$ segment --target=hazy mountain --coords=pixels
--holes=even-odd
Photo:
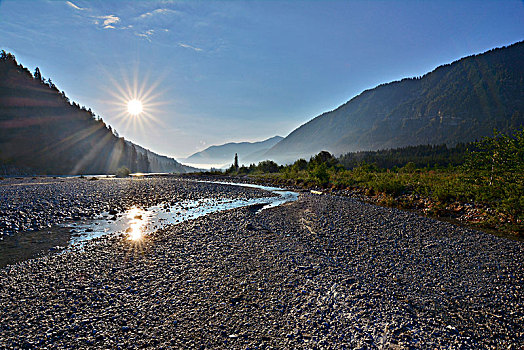
[[[181,165],[173,159],[160,156],[124,140],[90,110],[69,101],[64,92],[60,92],[50,79],[44,80],[37,67],[34,76],[23,66],[18,64],[14,56],[3,51],[0,55],[0,174],[113,174],[120,166],[127,166],[131,171],[149,172],[171,171],[176,172],[184,172],[191,169]]]
[[[453,144],[474,140],[492,133],[494,128],[504,131],[524,125],[524,41],[510,46],[491,50],[485,53],[467,57],[440,67],[422,77],[406,79],[378,86],[372,90],[367,90],[336,109],[318,116],[295,130],[266,153],[264,157],[281,162],[289,162],[301,157],[308,157],[322,150],[327,150],[337,155],[354,151],[384,149],[423,144]]]
[[[257,162],[263,160],[262,155],[284,138],[280,136],[275,136],[264,141],[254,142],[226,143],[227,144],[211,146],[184,159],[179,160],[187,164],[232,164],[236,152],[238,155],[240,164],[247,164]]]
[[[150,172],[157,173],[184,173],[189,172],[196,171],[199,169],[192,167],[187,166],[181,164],[173,158],[161,155],[158,154],[140,146],[129,141],[125,141],[131,145],[134,145],[138,154],[147,155],[150,165]]]

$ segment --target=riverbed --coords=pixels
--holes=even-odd
[[[130,239],[127,232],[95,238],[60,254],[49,254],[0,269],[0,344],[7,348],[247,348],[402,349],[406,348],[457,349],[519,349],[524,342],[524,242],[505,239],[399,210],[377,206],[337,196],[301,193],[296,201],[260,211],[258,207],[245,207],[216,212],[161,228],[137,240]],[[239,198],[266,197],[268,192],[236,186],[187,182],[176,187],[201,191],[201,198],[210,197],[215,192]],[[142,183],[129,188],[151,189],[152,184]]]
[[[257,210],[274,207],[297,199],[297,193],[273,187],[237,183],[190,181],[164,177],[148,179],[141,178],[121,179],[97,177],[44,178],[5,179],[0,185],[2,224],[4,231],[0,231],[0,267],[44,254],[57,252],[82,243],[105,235],[124,233],[132,239],[137,239],[167,225],[176,224],[218,211],[228,210],[245,206],[251,206]]]

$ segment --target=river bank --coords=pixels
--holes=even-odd
[[[277,186],[289,188],[295,191],[315,191],[338,196],[343,196],[386,207],[395,208],[412,211],[418,214],[469,228],[481,230],[504,238],[524,240],[524,236],[521,230],[515,228],[515,226],[509,225],[504,215],[498,215],[494,209],[484,204],[471,202],[457,201],[449,203],[442,202],[429,197],[414,193],[408,193],[394,194],[371,190],[367,188],[355,186],[349,187],[332,185],[328,186],[321,186],[305,183],[295,179],[285,179],[275,174],[241,175],[231,176],[219,174],[184,174],[179,176],[188,179],[205,179],[209,181],[224,181],[250,183],[255,183],[268,186]]]
[[[517,349],[524,341],[524,272],[524,243],[500,238],[394,209],[375,206],[348,198],[301,193],[298,201],[257,213],[246,208],[217,213],[161,229],[139,241],[131,241],[126,235],[98,238],[79,249],[16,264],[0,270],[0,343],[8,347],[40,348],[45,347],[71,348],[86,347],[111,348],[349,348],[466,348]],[[206,187],[204,191],[212,191],[217,187]]]

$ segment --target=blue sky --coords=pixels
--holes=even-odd
[[[18,61],[33,71],[36,66],[73,100],[92,109],[126,138],[159,153],[176,157],[185,157],[210,145],[234,141],[255,141],[278,135],[285,136],[298,126],[324,112],[335,108],[364,90],[382,83],[423,74],[444,63],[524,39],[524,3],[520,1],[200,1],[48,1],[2,0],[0,4],[0,48],[14,53]],[[128,116],[124,102],[135,95],[144,102],[144,113],[138,117]]]

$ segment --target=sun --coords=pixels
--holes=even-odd
[[[128,111],[130,114],[135,116],[140,114],[143,110],[143,107],[141,101],[137,99],[132,99],[134,100],[129,100],[127,103],[127,107]]]
[[[139,71],[138,66],[129,70],[120,70],[120,77],[113,72],[106,72],[106,76],[111,84],[107,86],[105,90],[108,96],[104,102],[111,106],[110,110],[115,119],[119,122],[123,130],[118,130],[125,134],[129,132],[143,132],[146,130],[159,129],[164,126],[163,122],[160,117],[165,113],[164,105],[168,105],[172,102],[161,99],[166,91],[158,90],[165,76],[163,73],[152,82],[149,80],[150,74],[146,72],[139,75]]]

